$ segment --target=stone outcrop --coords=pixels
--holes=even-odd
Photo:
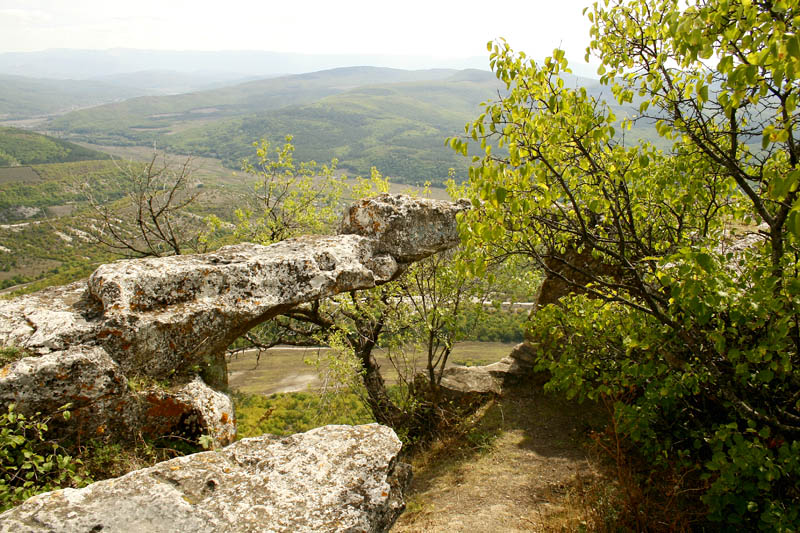
[[[524,378],[530,378],[534,373],[534,361],[535,349],[531,344],[524,342],[515,346],[508,356],[493,364],[468,367],[462,366],[452,366],[445,369],[440,384],[443,391],[452,398],[469,398],[473,396],[488,394],[501,394],[505,386],[517,383]]]
[[[50,413],[54,407],[70,403],[83,431],[104,431],[119,426],[135,433],[142,430],[187,432],[196,422],[219,443],[226,443],[233,434],[233,414],[230,402],[214,395],[214,391],[195,379],[199,374],[210,387],[220,389],[226,384],[224,352],[229,344],[247,330],[301,303],[347,291],[370,288],[399,276],[410,262],[458,244],[456,214],[468,205],[393,195],[384,195],[359,202],[347,211],[338,236],[294,238],[268,246],[237,244],[206,254],[119,261],[99,267],[87,280],[7,301],[0,301],[0,345],[22,347],[31,355],[0,370],[0,402],[16,401],[22,411]],[[127,383],[131,376],[148,383],[168,383],[162,390],[131,390]],[[203,401],[195,402],[190,399],[202,390]]]
[[[211,436],[214,446],[224,446],[235,439],[235,420],[232,402],[228,396],[209,387],[199,378],[185,384],[175,383],[165,388],[146,381],[129,382],[105,350],[96,346],[79,345],[62,351],[51,352],[41,356],[25,357],[0,369],[0,405],[16,404],[17,411],[30,416],[38,412],[49,415],[58,414],[60,408],[67,405],[72,416],[68,421],[56,415],[50,424],[52,429],[82,437],[97,437],[110,434],[125,436],[141,434],[153,436],[173,436],[197,442],[202,435]]]
[[[54,415],[51,426],[66,434],[81,436],[112,435],[176,436],[197,442],[203,434],[211,437],[216,447],[228,445],[235,437],[234,411],[230,398],[217,390],[227,382],[223,353],[231,342],[252,327],[299,304],[343,292],[375,287],[400,275],[409,263],[458,244],[456,214],[468,205],[385,195],[362,201],[348,210],[337,236],[295,238],[268,246],[238,244],[208,254],[120,261],[99,267],[89,279],[0,303],[0,345],[21,347],[27,356],[0,368],[0,409],[13,402],[22,413]],[[265,436],[236,442],[222,449],[179,458],[80,489],[66,489],[38,495],[0,516],[0,532],[71,531],[226,531],[387,531],[404,508],[402,494],[410,479],[410,468],[397,460],[401,444],[391,429],[376,425],[353,427],[329,426],[284,438]],[[69,420],[54,414],[69,403]]]
[[[189,531],[194,532],[368,532],[388,531],[403,508],[402,494],[410,479],[410,468],[396,460],[402,444],[391,429],[377,425],[360,426],[329,426],[282,438],[267,435],[239,441],[217,452],[206,452],[178,458],[114,479],[98,482],[81,489],[67,489],[41,494],[0,515],[0,533],[101,531],[105,533],[144,531],[152,533]]]
[[[376,255],[387,254],[402,264],[413,262],[443,250],[443,238],[450,243],[447,247],[451,247],[458,242],[457,226],[455,222],[455,213],[471,208],[468,200],[461,200],[457,203],[428,201],[421,205],[417,202],[410,202],[407,196],[385,194],[377,197],[364,199],[350,207],[344,216],[340,229],[340,234],[355,234],[375,239],[374,248]]]

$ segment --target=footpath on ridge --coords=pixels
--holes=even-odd
[[[436,450],[415,462],[412,485],[406,497],[407,509],[394,526],[392,532],[430,532],[467,533],[576,530],[581,526],[581,510],[576,508],[575,491],[600,475],[587,449],[589,429],[602,421],[603,413],[595,406],[568,401],[557,395],[544,393],[539,386],[523,384],[505,390],[504,395],[484,408],[474,426],[460,441],[444,449]]]

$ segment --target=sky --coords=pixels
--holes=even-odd
[[[488,56],[485,42],[503,36],[515,50],[525,51],[529,56],[543,58],[559,46],[565,49],[569,58],[582,61],[588,39],[589,22],[580,12],[592,0],[503,0],[499,1],[449,0],[322,0],[259,0],[0,0],[0,53],[34,51],[53,48],[94,49],[125,48],[168,50],[254,50],[316,54],[351,54],[421,55],[442,58]]]

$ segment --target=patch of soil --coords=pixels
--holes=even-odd
[[[570,503],[571,489],[599,475],[586,450],[589,429],[602,423],[603,413],[596,406],[571,402],[528,385],[507,390],[503,397],[488,404],[476,416],[476,423],[468,433],[457,441],[414,460],[414,479],[407,498],[407,509],[393,528],[392,532],[499,532],[576,530],[580,527],[581,515]]]

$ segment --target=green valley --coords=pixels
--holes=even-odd
[[[252,143],[262,138],[278,141],[288,134],[294,135],[298,159],[324,161],[337,157],[340,168],[350,173],[366,175],[373,166],[397,182],[419,185],[428,181],[439,185],[447,178],[449,169],[454,168],[458,178],[465,178],[467,162],[443,144],[445,139],[462,134],[465,123],[480,112],[480,104],[503,95],[505,87],[491,72],[478,70],[437,70],[415,71],[369,67],[351,67],[249,82],[224,88],[172,96],[149,96],[77,111],[52,119],[47,127],[75,139],[99,144],[125,146],[155,145],[170,152],[220,159],[227,168],[239,169],[242,160],[252,155]],[[586,87],[588,93],[599,100],[607,97],[596,80],[565,75],[565,85]],[[615,105],[615,110],[622,119],[632,114],[629,110]]]

